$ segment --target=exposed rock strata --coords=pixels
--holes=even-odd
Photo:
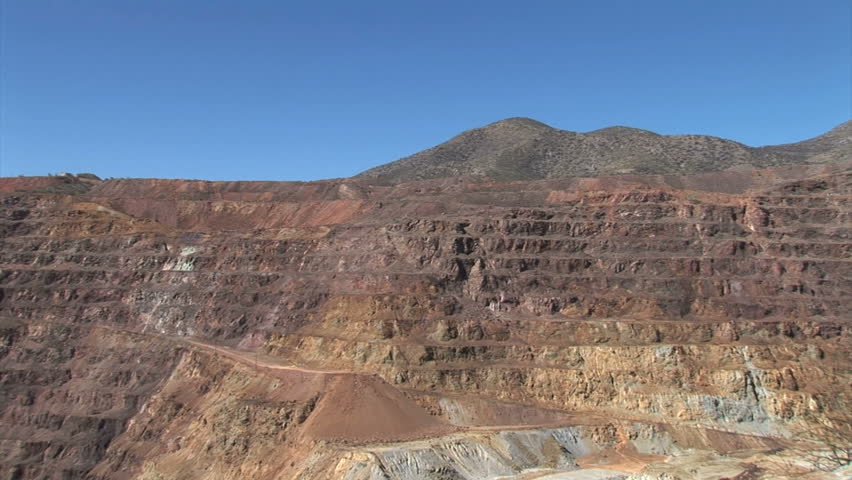
[[[852,174],[843,164],[749,172],[731,183],[724,174],[687,177],[633,177],[493,183],[457,179],[384,186],[364,181],[221,183],[142,180],[92,181],[70,193],[49,191],[37,181],[0,180],[0,307],[3,313],[0,334],[0,472],[7,478],[181,479],[186,478],[475,478],[520,475],[528,469],[569,470],[584,456],[617,448],[642,455],[681,456],[698,449],[726,453],[731,445],[762,451],[785,448],[790,433],[850,411],[850,395],[850,201]],[[741,467],[705,462],[709,472]],[[670,474],[651,466],[629,474]],[[774,468],[754,460],[764,474]]]

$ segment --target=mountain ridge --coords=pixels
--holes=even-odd
[[[688,174],[727,170],[733,168],[764,168],[788,165],[834,162],[852,158],[852,121],[845,122],[817,137],[789,144],[752,147],[735,141],[709,135],[662,135],[651,131],[625,126],[615,126],[584,132],[561,130],[531,118],[512,117],[477,128],[467,130],[438,145],[392,162],[369,169],[355,176],[359,178],[373,178],[394,183],[417,180],[463,176],[483,177],[498,180],[521,180],[630,174]]]

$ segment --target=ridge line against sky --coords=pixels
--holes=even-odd
[[[584,132],[619,124],[666,134],[716,135],[752,146],[797,142],[817,136],[852,118],[852,1],[686,1],[532,2],[322,2],[224,1],[0,0],[0,176],[88,171],[113,177],[306,180],[348,176],[429,148],[465,131],[508,117],[529,117],[561,129]]]

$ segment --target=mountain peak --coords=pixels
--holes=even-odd
[[[554,128],[544,123],[534,119],[526,117],[510,117],[490,124],[482,128],[497,127],[521,127],[554,130]]]
[[[596,135],[616,137],[641,134],[659,136],[657,133],[646,130],[630,127],[617,125],[587,132],[590,135]]]
[[[852,122],[847,122],[818,137],[793,144],[755,148],[733,141],[711,136],[693,135],[661,135],[650,131],[624,126],[614,126],[583,133],[578,133],[557,129],[531,118],[513,117],[466,131],[439,145],[394,162],[376,167],[359,174],[359,178],[375,178],[393,182],[465,176],[475,176],[501,180],[516,180],[573,177],[592,177],[626,174],[688,174],[723,170],[735,167],[767,168],[784,165],[834,162],[852,159]]]

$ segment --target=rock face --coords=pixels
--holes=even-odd
[[[18,479],[313,479],[387,479],[568,478],[746,478],[807,472],[811,465],[722,456],[733,451],[782,452],[813,427],[841,426],[852,405],[850,335],[852,170],[845,163],[683,176],[632,176],[514,182],[444,179],[388,185],[365,178],[307,183],[135,180],[0,179],[0,461],[0,477]],[[609,130],[597,136],[651,135]],[[580,467],[589,468],[584,477],[563,476]]]
[[[560,130],[528,118],[511,118],[479,128],[467,131],[438,146],[388,164],[379,166],[361,173],[359,177],[395,182],[462,176],[477,176],[500,180],[521,180],[589,176],[635,174],[688,174],[746,167],[761,168],[785,165],[834,162],[852,158],[852,121],[847,122],[816,138],[793,144],[755,148],[721,138],[698,135],[660,135],[649,131],[625,127],[612,127],[585,133]]]

